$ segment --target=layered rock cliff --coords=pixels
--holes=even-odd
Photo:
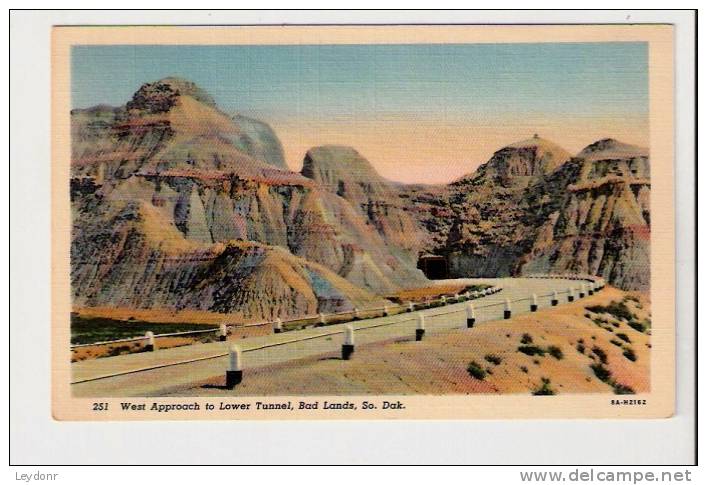
[[[425,281],[410,257],[389,244],[348,201],[309,178],[275,166],[257,157],[279,153],[280,143],[268,144],[266,135],[244,148],[244,139],[268,132],[263,124],[231,118],[220,111],[210,97],[191,83],[171,78],[144,85],[123,108],[99,107],[72,112],[72,205],[74,220],[72,239],[72,281],[76,305],[131,305],[137,307],[195,308],[264,317],[275,310],[308,312],[315,306],[321,311],[380,302],[374,293],[380,294]],[[270,277],[264,267],[281,269]],[[226,286],[215,275],[234,281]],[[164,255],[165,248],[172,250],[170,258]],[[292,279],[282,276],[291,271]],[[258,274],[258,280],[246,279]]]
[[[647,150],[606,138],[588,146],[528,194],[529,210],[545,217],[531,249],[519,262],[519,272],[570,271],[601,275],[613,284],[626,289],[648,290],[650,283],[650,164]],[[547,204],[546,199],[556,199],[555,204]]]
[[[406,193],[415,205],[425,209],[417,213],[419,222],[433,234],[433,252],[447,256],[451,276],[498,276],[536,273],[569,272],[596,274],[625,289],[647,289],[649,285],[650,231],[650,166],[647,150],[611,139],[601,140],[590,145],[573,157],[553,143],[536,137],[501,149],[473,173],[445,187],[414,189]]]
[[[235,115],[232,119],[240,130],[241,134],[235,141],[237,147],[252,157],[266,162],[271,165],[284,170],[288,169],[286,162],[282,145],[274,130],[268,124],[256,119],[251,118],[241,115]]]
[[[330,145],[312,148],[305,155],[301,175],[311,179],[328,191],[348,201],[356,211],[365,218],[367,224],[375,229],[388,244],[392,250],[403,249],[406,255],[412,256],[422,250],[426,235],[405,209],[403,201],[400,196],[400,188],[379,175],[368,160],[351,147]]]
[[[429,283],[415,266],[419,255],[433,253],[446,256],[452,277],[515,275],[564,271],[596,274],[625,289],[646,289],[650,283],[650,165],[647,150],[606,138],[590,145],[573,157],[554,143],[536,136],[500,149],[476,171],[446,186],[400,185],[382,178],[367,159],[351,147],[323,146],[308,150],[300,174],[287,170],[281,144],[270,127],[259,120],[224,114],[210,95],[192,83],[175,77],[143,85],[123,107],[98,106],[72,112],[72,289],[75,305],[204,310],[231,314],[234,319],[251,320],[382,305],[381,295]]]

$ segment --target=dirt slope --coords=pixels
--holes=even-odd
[[[600,293],[574,303],[519,316],[507,321],[484,322],[471,330],[464,329],[428,335],[421,343],[408,339],[358,347],[351,361],[342,361],[334,354],[250,370],[234,393],[251,395],[434,394],[509,393],[528,394],[548,389],[556,394],[569,393],[607,393],[649,390],[650,382],[650,330],[639,331],[607,312],[589,311],[585,308],[622,302],[632,315],[631,322],[635,325],[649,322],[650,306],[642,294],[630,294],[608,287]],[[222,376],[177,392],[188,395],[195,392],[217,395],[230,392],[202,386],[221,384]],[[517,349],[522,346],[535,346],[545,351],[544,355],[529,356]],[[477,363],[485,374],[483,379],[474,378],[467,369],[471,362]],[[608,370],[611,374],[599,380],[591,365]],[[624,355],[628,348],[633,350],[635,360],[631,360]],[[559,353],[549,350],[553,346],[559,348],[562,355],[558,360]]]

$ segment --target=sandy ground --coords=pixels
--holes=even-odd
[[[421,343],[408,337],[388,340],[357,347],[352,360],[343,361],[337,352],[246,370],[241,384],[232,390],[222,389],[224,377],[218,376],[187,386],[174,387],[160,394],[214,396],[237,395],[323,395],[404,394],[532,393],[543,387],[543,379],[549,379],[549,388],[556,393],[579,393],[614,392],[612,385],[597,378],[589,366],[606,359],[604,367],[611,371],[610,382],[629,386],[636,392],[649,390],[650,335],[633,329],[624,321],[605,313],[599,314],[589,312],[586,307],[623,301],[642,322],[650,317],[650,306],[646,295],[626,293],[608,286],[600,293],[572,303],[517,316],[511,319],[483,322],[471,329],[450,330],[426,336]],[[560,347],[563,357],[558,359],[549,354],[530,356],[517,350],[525,333],[531,336],[533,345],[546,349],[550,346]],[[474,378],[466,370],[470,362],[477,362],[487,374],[483,379]],[[636,356],[635,363],[623,355],[626,348],[632,348]],[[630,343],[616,337],[623,333]],[[626,300],[627,295],[636,300]]]

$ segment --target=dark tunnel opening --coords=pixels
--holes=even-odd
[[[423,255],[418,260],[417,266],[425,275],[429,279],[447,279],[449,276],[448,262],[444,256],[434,255]]]

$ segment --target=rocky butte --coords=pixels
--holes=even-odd
[[[261,121],[221,111],[211,96],[193,83],[174,77],[143,85],[123,107],[100,106],[72,111],[71,199],[73,220],[71,253],[73,306],[212,311],[246,321],[383,305],[382,295],[430,283],[416,266],[419,256],[431,252],[447,259],[451,276],[498,276],[557,271],[589,272],[625,289],[647,289],[649,281],[650,227],[650,165],[647,150],[609,139],[599,140],[574,156],[540,136],[502,148],[474,172],[446,186],[401,185],[382,178],[366,158],[349,146],[312,147],[307,153],[300,174],[287,169],[280,141],[272,129]]]

